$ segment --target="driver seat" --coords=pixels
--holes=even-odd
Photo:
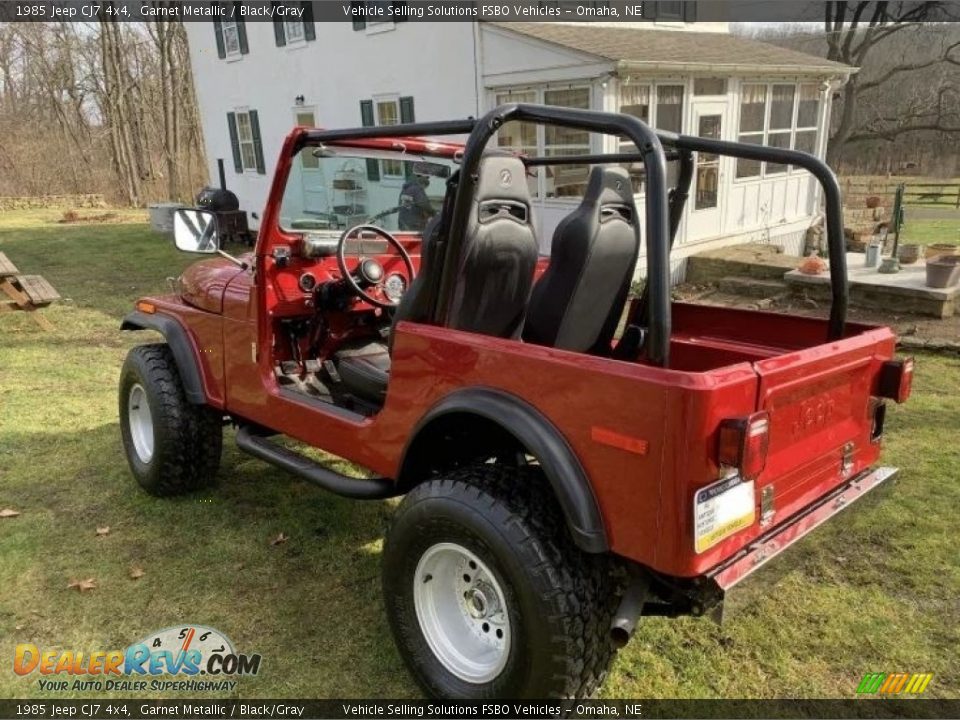
[[[502,338],[519,338],[532,287],[538,254],[538,244],[532,220],[532,203],[523,162],[511,154],[492,154],[481,159],[473,204],[464,239],[456,289],[451,307],[449,327]],[[343,388],[361,400],[379,405],[384,401],[389,377],[393,327],[402,320],[424,322],[429,309],[422,290],[426,278],[436,271],[436,244],[440,218],[449,216],[455,193],[448,192],[442,212],[432,218],[423,231],[419,272],[402,298],[395,312],[389,343],[368,340],[346,346],[335,354],[334,360]]]

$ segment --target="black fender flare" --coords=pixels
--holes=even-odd
[[[520,398],[492,388],[469,388],[452,392],[437,403],[419,421],[405,447],[400,467],[405,468],[408,453],[421,431],[442,416],[454,413],[475,415],[495,423],[515,437],[538,461],[559,503],[574,541],[585,552],[602,553],[610,550],[603,523],[602,514],[588,477],[578,458],[561,433],[541,412]]]
[[[186,328],[174,318],[160,314],[148,314],[138,311],[134,311],[125,316],[119,328],[123,331],[134,331],[147,329],[154,330],[163,335],[174,357],[187,398],[190,403],[200,405],[207,404],[207,399],[204,391],[202,377],[193,346]]]

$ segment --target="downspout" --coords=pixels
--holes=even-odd
[[[485,103],[484,98],[485,92],[483,80],[483,59],[482,36],[479,22],[471,22],[474,48],[475,88],[476,105],[475,110],[475,117],[480,117],[484,112]]]

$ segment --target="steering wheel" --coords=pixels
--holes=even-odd
[[[343,279],[354,293],[364,300],[377,307],[388,309],[396,308],[400,301],[391,301],[384,288],[385,273],[381,264],[375,259],[361,256],[353,274],[347,269],[345,255],[346,241],[352,236],[364,232],[372,233],[387,241],[397,252],[403,261],[408,278],[408,286],[414,280],[416,273],[411,258],[400,242],[389,232],[375,225],[356,225],[346,230],[340,237],[337,248],[337,263]],[[373,288],[372,292],[367,290]]]

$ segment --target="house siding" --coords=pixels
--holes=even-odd
[[[361,126],[360,102],[383,96],[414,98],[417,122],[480,115],[494,105],[496,92],[505,88],[589,86],[592,108],[617,111],[620,82],[615,63],[486,24],[409,22],[357,31],[348,23],[317,24],[315,41],[277,46],[272,23],[247,23],[248,53],[236,58],[218,58],[215,34],[209,24],[186,24],[205,138],[210,177],[216,179],[218,158],[227,162],[227,186],[241,198],[241,206],[251,214],[251,225],[257,228],[281,144],[294,123],[294,112],[313,109],[318,127]],[[708,248],[757,240],[785,244],[788,252],[801,252],[803,231],[817,218],[818,190],[811,176],[798,172],[771,178],[735,180],[734,159],[721,160],[720,208],[713,223],[694,222],[689,206],[679,230],[672,263],[674,279],[681,279],[686,256]],[[234,172],[226,113],[257,110],[266,174],[253,171]],[[740,88],[744,82],[800,82],[799,76],[725,75],[728,85],[723,108],[723,140],[737,140]],[[561,198],[543,198],[536,202],[543,251],[548,251],[554,227],[576,202]],[[683,132],[694,134],[693,75],[662,72],[630,77],[630,82],[667,80],[684,84]],[[825,82],[821,96],[817,152],[822,158],[831,97]],[[617,152],[617,138],[595,135],[590,148],[595,151]],[[821,82],[827,78],[804,77],[803,82]],[[296,106],[295,97],[303,95],[303,107]],[[642,209],[643,194],[636,196]]]

